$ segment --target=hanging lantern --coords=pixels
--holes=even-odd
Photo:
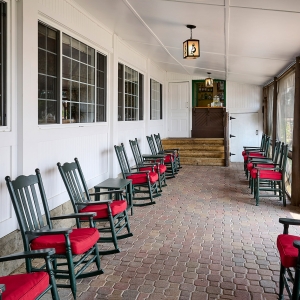
[[[196,28],[196,26],[192,25],[187,25],[185,26],[191,30],[191,35],[190,39],[189,39],[184,42],[183,43],[183,58],[186,59],[195,59],[198,57],[200,57],[200,45],[199,40],[193,39],[192,36],[192,29]]]
[[[213,87],[213,80],[210,76],[211,73],[209,72],[207,72],[208,76],[209,77],[205,79],[205,87]]]

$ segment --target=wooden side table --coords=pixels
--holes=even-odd
[[[114,190],[120,189],[124,189],[126,190],[127,210],[131,210],[131,215],[133,215],[133,205],[132,184],[132,180],[116,178],[109,178],[104,181],[100,183],[95,186],[94,187],[96,193],[101,191],[101,189]],[[100,199],[100,195],[96,195],[94,200],[99,201]]]

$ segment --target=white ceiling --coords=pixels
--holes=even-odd
[[[298,31],[300,27],[300,0],[175,0],[73,0],[113,33],[117,34],[120,38],[168,72],[184,73],[204,78],[207,72],[211,72],[214,78],[259,85],[264,85],[294,61],[295,57],[300,54],[300,41]],[[190,30],[186,27],[187,23],[197,26],[193,31],[193,38],[200,39],[200,58],[193,60],[185,60],[182,56],[182,43],[190,37]]]

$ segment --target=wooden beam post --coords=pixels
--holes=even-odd
[[[291,195],[291,199],[292,205],[299,206],[300,202],[300,183],[299,185],[300,179],[300,57],[296,57],[295,78],[295,87],[294,110],[294,117],[293,136],[292,159],[292,178]]]
[[[278,81],[277,77],[274,77],[274,85],[273,102],[273,122],[272,139],[272,153],[273,153],[275,145],[276,136],[277,134],[277,105],[278,85]]]

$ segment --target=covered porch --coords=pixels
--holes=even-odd
[[[283,207],[281,202],[273,198],[262,198],[259,207],[255,206],[255,201],[250,194],[241,163],[233,163],[230,167],[204,166],[183,166],[176,178],[169,180],[161,197],[157,198],[157,204],[145,207],[136,207],[134,213],[130,218],[133,237],[119,241],[121,252],[117,254],[101,257],[101,266],[105,273],[94,278],[85,279],[78,283],[78,299],[126,299],[130,300],[155,299],[183,299],[201,300],[210,299],[249,299],[264,300],[277,299],[279,276],[279,260],[276,244],[277,235],[283,232],[283,227],[278,221],[279,217],[287,217],[300,218],[300,208],[290,205]],[[73,299],[69,289],[59,289],[60,299]],[[292,227],[290,232],[294,233]]]

